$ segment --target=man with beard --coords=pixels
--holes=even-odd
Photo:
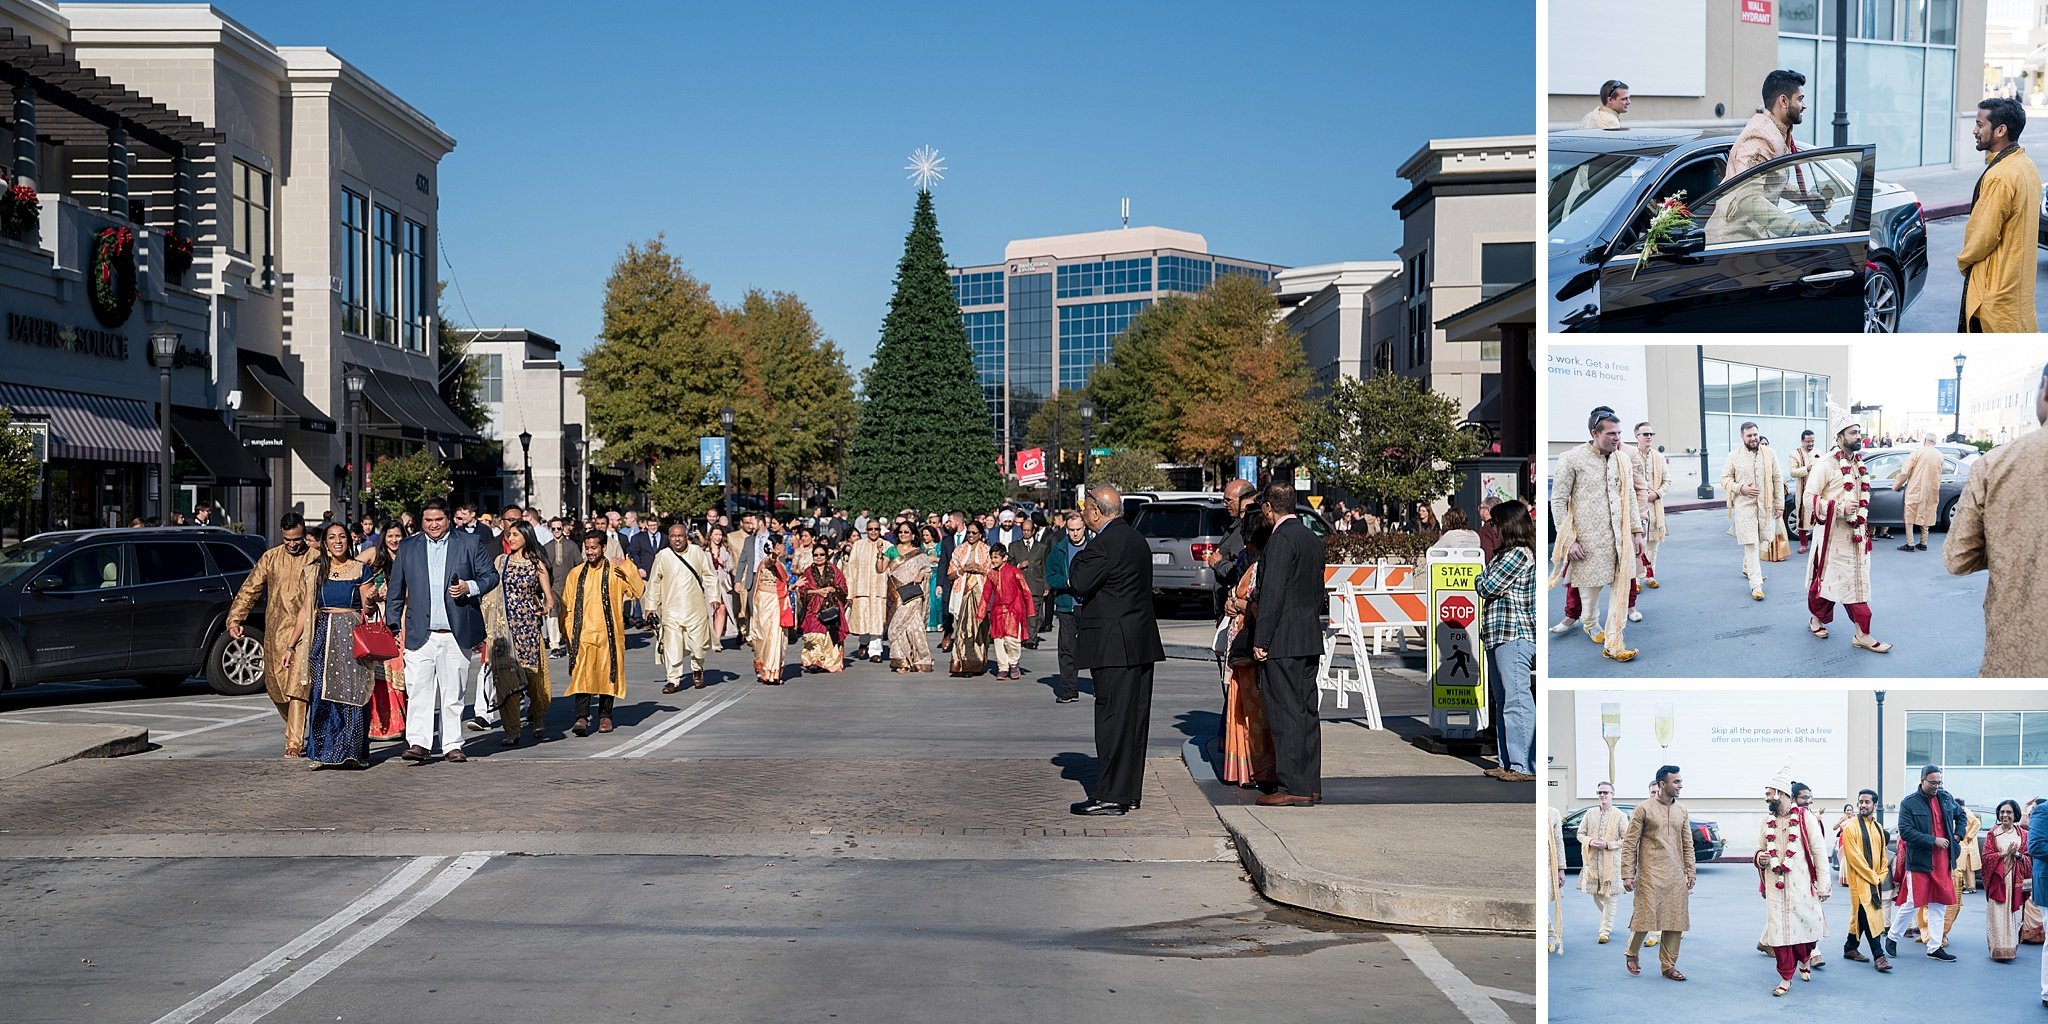
[[[1758,870],[1760,893],[1766,901],[1766,922],[1762,942],[1774,953],[1781,982],[1771,991],[1774,997],[1788,994],[1795,969],[1802,980],[1811,981],[1812,956],[1824,930],[1821,903],[1831,895],[1832,879],[1823,848],[1827,833],[1809,809],[1794,802],[1788,766],[1767,782],[1764,795],[1768,814],[1760,826],[1755,864]]]
[[[1892,965],[1880,940],[1885,930],[1885,918],[1880,900],[1881,890],[1890,868],[1884,828],[1875,818],[1877,794],[1873,790],[1863,789],[1858,793],[1856,817],[1842,826],[1839,839],[1843,881],[1851,892],[1850,911],[1845,936],[1844,957],[1855,962],[1874,962],[1875,970],[1889,972]],[[1859,938],[1868,943],[1870,955],[1866,956],[1858,948]]]
[[[1783,477],[1775,456],[1762,442],[1757,423],[1746,422],[1741,425],[1742,447],[1729,454],[1720,477],[1720,486],[1727,495],[1727,508],[1734,535],[1743,552],[1743,572],[1749,583],[1752,600],[1764,600],[1760,547],[1772,541],[1784,491]]]
[[[1696,864],[1688,811],[1676,801],[1683,789],[1679,767],[1667,764],[1658,769],[1651,799],[1634,807],[1623,840],[1621,872],[1622,889],[1635,895],[1630,924],[1631,938],[1624,964],[1631,975],[1640,974],[1639,953],[1648,934],[1658,946],[1662,977],[1675,981],[1688,980],[1676,967],[1683,932],[1689,929],[1689,897],[1696,883]]]
[[[1589,443],[1560,455],[1554,472],[1551,508],[1557,535],[1553,556],[1552,587],[1562,582],[1579,592],[1576,608],[1589,618],[1599,613],[1600,590],[1612,587],[1603,624],[1587,623],[1588,638],[1602,645],[1604,656],[1626,663],[1638,653],[1623,646],[1622,639],[1628,595],[1633,588],[1635,560],[1643,557],[1643,525],[1634,491],[1633,470],[1621,449],[1619,419],[1610,408],[1596,408],[1589,419]],[[1569,602],[1565,619],[1551,629],[1559,635],[1579,623]]]
[[[1957,958],[1946,950],[1945,910],[1958,900],[1952,866],[1960,853],[1960,838],[1967,824],[1953,798],[1941,788],[1942,768],[1932,764],[1922,767],[1918,789],[1901,800],[1898,808],[1899,858],[1903,861],[1904,874],[1897,898],[1894,919],[1885,943],[1888,955],[1896,959],[1898,942],[1914,918],[1907,908],[1926,909],[1927,928],[1922,937],[1928,945],[1927,958],[1953,963]]]
[[[1817,638],[1826,639],[1836,603],[1843,604],[1856,629],[1853,645],[1879,654],[1892,651],[1892,643],[1877,641],[1870,633],[1871,617],[1870,600],[1869,471],[1861,460],[1862,431],[1849,413],[1831,407],[1836,447],[1818,458],[1810,473],[1806,502],[1815,530],[1815,540],[1807,559],[1809,630]]]
[[[613,731],[612,711],[617,698],[625,693],[625,603],[641,598],[645,586],[636,566],[622,558],[607,559],[604,552],[610,539],[602,529],[585,535],[583,547],[584,561],[567,576],[561,594],[571,644],[569,693],[574,699],[576,717],[572,731],[579,737],[589,735],[591,696],[599,697],[597,731],[607,733]]]
[[[2036,255],[2042,183],[2037,165],[2017,144],[2027,117],[2019,101],[1994,97],[1979,102],[1973,132],[1977,150],[1987,154],[1985,169],[1976,185],[1957,264],[1964,277],[1964,296],[1959,316],[1958,332],[2033,333],[2037,325],[2035,301]]]
[[[235,640],[244,637],[244,624],[260,599],[265,601],[263,657],[264,683],[275,708],[286,725],[285,756],[298,758],[303,752],[309,710],[310,684],[290,668],[305,665],[311,642],[310,634],[293,646],[291,623],[297,622],[308,593],[302,577],[318,556],[309,543],[306,525],[298,513],[285,513],[279,522],[281,543],[265,551],[238,591],[227,618],[227,631]]]
[[[1756,166],[1794,152],[1793,129],[1802,122],[1806,103],[1803,92],[1806,76],[1791,70],[1774,70],[1767,75],[1762,87],[1763,106],[1750,118],[1730,150],[1723,180],[1729,180]]]
[[[694,542],[687,526],[678,522],[668,527],[665,546],[655,557],[641,600],[657,634],[657,660],[664,673],[663,694],[674,694],[683,687],[685,669],[691,673],[691,687],[698,689],[705,687],[705,663],[713,647],[710,610],[714,597],[716,574],[708,553]]]
[[[1984,602],[1985,651],[1979,674],[1988,677],[2039,677],[2048,654],[2048,574],[2038,571],[2048,560],[2048,532],[2039,529],[2040,496],[2048,492],[2048,428],[2029,432],[1976,461],[1955,509],[1943,550],[1945,567],[1951,574],[1964,575],[1989,569]],[[2048,366],[2036,384],[2036,418],[2048,427]],[[2041,891],[2036,898],[2048,902],[2048,891]]]
[[[1800,445],[1790,454],[1787,476],[1794,481],[1796,518],[1799,545],[1798,554],[1807,554],[1810,536],[1810,516],[1805,503],[1806,492],[1813,481],[1810,476],[1811,468],[1820,455],[1815,449],[1815,433],[1809,429],[1802,432]]]

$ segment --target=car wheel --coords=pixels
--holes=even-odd
[[[1873,272],[1866,276],[1864,301],[1864,333],[1896,333],[1902,311],[1902,292],[1896,272],[1885,263],[1873,263]]]
[[[1937,527],[1945,532],[1951,528],[1953,511],[1957,503],[1957,499],[1951,499],[1939,507]]]
[[[189,674],[177,673],[161,673],[136,678],[136,682],[143,688],[153,693],[168,693],[179,689],[189,677]]]
[[[242,638],[236,639],[223,630],[209,648],[206,670],[207,680],[214,691],[220,694],[235,696],[258,693],[264,691],[262,634],[259,630],[245,629]]]

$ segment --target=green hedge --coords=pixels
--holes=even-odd
[[[1380,533],[1374,534],[1335,532],[1325,538],[1325,564],[1369,564],[1381,561],[1391,561],[1417,565],[1424,564],[1427,550],[1435,543],[1440,534]]]

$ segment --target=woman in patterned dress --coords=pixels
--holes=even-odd
[[[406,717],[406,702],[403,671],[402,623],[391,630],[399,645],[400,656],[371,665],[374,683],[370,704],[370,739],[374,741],[403,739]],[[406,535],[400,521],[386,519],[378,528],[379,543],[366,550],[360,558],[370,569],[370,617],[380,619],[387,589],[390,570],[397,556],[398,546]]]
[[[525,520],[509,523],[502,538],[506,551],[496,559],[500,579],[499,594],[484,596],[490,660],[499,692],[499,709],[506,734],[501,744],[510,748],[519,744],[521,696],[526,699],[526,719],[537,742],[548,742],[544,721],[551,694],[544,629],[548,610],[556,605],[550,571],[535,530]],[[510,658],[517,661],[517,672],[501,672],[494,666],[504,658],[496,648],[500,640],[510,641]]]
[[[310,685],[310,703],[304,756],[320,767],[366,768],[368,761],[369,701],[373,683],[372,671],[354,658],[353,631],[363,620],[361,610],[368,597],[366,565],[350,556],[349,531],[342,523],[330,523],[321,535],[321,554],[309,565],[303,578],[309,594],[295,628],[293,650],[306,635],[311,637],[304,665],[285,667],[302,673]]]
[[[943,566],[936,565],[937,557],[942,549],[942,537],[937,527],[927,524],[919,528],[919,541],[925,552],[933,556],[934,568],[927,585],[926,596],[927,609],[925,627],[927,633],[943,631],[946,603],[942,598]]]
[[[801,662],[806,673],[843,671],[847,584],[844,574],[832,560],[827,543],[817,542],[809,549],[810,563],[797,577],[796,591],[802,611],[800,620],[802,637]]]
[[[953,605],[955,632],[950,664],[950,674],[957,677],[976,677],[986,672],[989,643],[989,633],[982,616],[983,592],[987,574],[992,568],[993,559],[989,547],[984,541],[984,527],[978,522],[970,520],[965,529],[965,541],[956,548],[948,568],[948,576],[953,580],[951,601]]]
[[[888,646],[892,670],[898,673],[932,672],[935,666],[926,633],[930,582],[935,576],[935,558],[921,546],[910,525],[906,524],[898,529],[894,556],[887,578],[894,606],[888,620]]]

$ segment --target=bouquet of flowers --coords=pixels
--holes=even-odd
[[[34,188],[25,184],[17,184],[0,193],[0,232],[15,238],[22,237],[36,230],[40,214],[37,194]]]
[[[1681,190],[1658,203],[1643,240],[1643,246],[1635,268],[1630,275],[1632,279],[1648,261],[1657,255],[1659,244],[1670,239],[1680,226],[1689,226],[1692,222],[1692,212],[1683,202],[1685,192]]]
[[[194,262],[194,253],[192,241],[173,230],[164,233],[166,261],[166,271],[169,281],[174,284],[182,284],[185,275]]]

